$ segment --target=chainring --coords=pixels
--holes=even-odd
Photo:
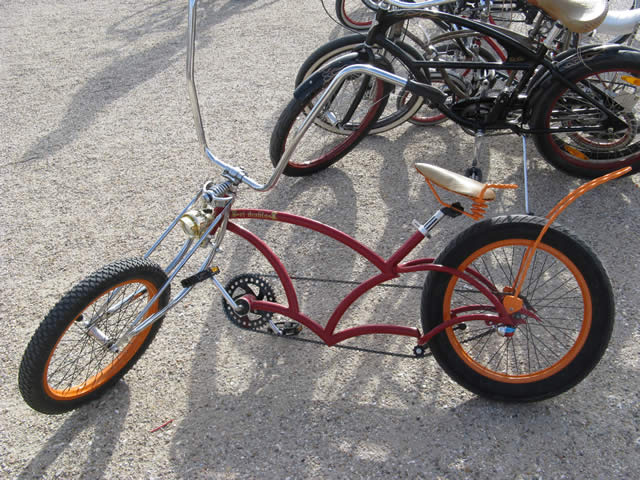
[[[271,302],[276,302],[275,292],[267,280],[260,276],[255,274],[243,274],[235,277],[230,280],[224,288],[235,301],[247,295],[252,295],[258,300],[263,300]],[[240,328],[254,330],[266,325],[273,316],[273,312],[257,311],[252,311],[244,315],[240,315],[223,299],[222,301],[224,313],[231,322]]]

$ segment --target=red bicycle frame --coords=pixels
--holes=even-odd
[[[291,278],[281,260],[262,239],[250,231],[232,221],[228,223],[227,230],[241,237],[252,245],[264,256],[274,269],[284,289],[288,305],[266,301],[261,301],[250,295],[244,297],[251,310],[273,312],[295,320],[310,329],[328,345],[331,346],[349,338],[367,334],[389,334],[416,337],[419,345],[424,345],[434,336],[445,329],[460,323],[472,321],[484,321],[489,324],[515,325],[516,322],[506,310],[494,287],[490,281],[472,269],[461,271],[434,263],[434,258],[423,258],[401,263],[425,237],[420,231],[416,231],[386,260],[360,242],[343,232],[315,220],[283,212],[258,209],[236,209],[231,211],[230,219],[256,219],[286,223],[309,229],[335,240],[348,247],[377,268],[379,273],[362,282],[345,297],[335,309],[324,327],[300,311],[297,293]],[[357,326],[336,332],[337,326],[347,309],[366,292],[386,281],[396,278],[403,274],[420,271],[439,271],[459,277],[475,287],[487,297],[487,305],[468,306],[452,310],[451,317],[429,332],[421,333],[418,328],[386,324],[374,324]],[[473,310],[493,311],[497,314],[473,313]]]

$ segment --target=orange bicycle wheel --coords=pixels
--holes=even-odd
[[[146,260],[132,259],[118,262],[104,267],[78,284],[62,298],[43,320],[30,342],[23,357],[19,373],[19,388],[24,399],[33,408],[44,413],[61,413],[72,409],[100,395],[127,372],[141,356],[153,339],[161,324],[160,319],[134,337],[123,347],[117,350],[113,346],[168,279],[160,267]],[[168,288],[145,316],[149,316],[166,306],[170,294]]]
[[[481,395],[502,400],[529,401],[552,397],[576,385],[593,369],[605,351],[613,327],[614,307],[611,285],[604,269],[595,255],[586,245],[564,229],[552,227],[545,235],[534,256],[520,296],[524,302],[524,309],[518,316],[515,328],[500,323],[494,307],[478,289],[458,277],[440,273],[431,274],[426,282],[422,300],[423,326],[427,331],[452,318],[463,310],[495,316],[496,321],[473,321],[446,330],[430,342],[434,356],[452,378],[465,387]],[[493,293],[500,298],[510,291],[527,248],[534,242],[545,223],[545,219],[521,216],[492,219],[476,225],[461,234],[441,255],[436,263],[479,274],[491,284]]]

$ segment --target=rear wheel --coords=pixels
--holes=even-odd
[[[155,336],[161,324],[161,319],[142,331],[116,352],[112,346],[168,279],[160,267],[148,260],[132,259],[121,261],[104,267],[79,283],[60,300],[44,319],[33,336],[23,356],[19,372],[19,389],[25,401],[35,410],[50,414],[66,412],[101,395],[130,369],[144,352]],[[149,316],[166,306],[170,293],[168,287],[145,316]]]
[[[615,129],[605,125],[606,115],[587,100],[580,97],[559,81],[547,82],[542,88],[532,114],[530,124],[532,129],[575,128],[600,128],[594,131],[579,131],[539,134],[534,136],[538,151],[554,166],[574,175],[585,177],[596,177],[625,166],[632,166],[636,172],[640,166],[640,104],[640,53],[628,50],[606,55],[591,52],[591,57],[585,56],[566,72],[566,78],[615,113],[627,124],[625,128]]]
[[[516,328],[500,324],[494,307],[478,289],[462,279],[445,273],[431,272],[426,280],[422,300],[422,320],[425,333],[457,315],[477,313],[495,316],[496,321],[477,320],[448,329],[434,337],[429,345],[437,361],[455,381],[477,394],[505,401],[534,401],[557,395],[577,384],[595,367],[605,350],[613,328],[614,308],[612,289],[606,272],[592,250],[564,229],[552,226],[544,236],[534,256],[520,296],[524,301],[524,307],[518,315]],[[463,232],[446,249],[435,262],[484,278],[498,298],[508,295],[525,253],[540,233],[547,220],[534,217],[517,216],[496,218],[479,223]]]

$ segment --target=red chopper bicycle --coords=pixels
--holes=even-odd
[[[206,183],[142,258],[121,260],[103,267],[74,286],[47,314],[26,348],[19,370],[19,387],[24,400],[35,410],[50,414],[67,412],[105,392],[135,364],[154,338],[166,313],[200,283],[210,283],[222,294],[224,314],[239,327],[250,329],[267,328],[276,335],[297,335],[304,325],[331,346],[350,338],[367,334],[399,335],[415,338],[414,355],[421,358],[429,347],[437,361],[456,382],[479,395],[506,401],[534,401],[560,394],[580,382],[598,363],[608,344],[614,321],[614,302],[611,284],[604,267],[589,247],[564,228],[552,224],[561,212],[581,195],[599,185],[630,172],[629,167],[592,180],[565,197],[543,218],[523,215],[499,217],[476,223],[452,240],[437,258],[406,259],[443,218],[464,215],[480,221],[497,190],[517,186],[483,183],[429,164],[415,164],[442,207],[424,222],[414,221],[415,231],[387,260],[349,235],[312,219],[273,210],[232,208],[243,184],[261,192],[273,188],[301,138],[346,78],[361,73],[403,87],[434,102],[443,101],[441,91],[428,85],[417,83],[369,65],[350,65],[327,80],[328,86],[291,141],[269,180],[261,185],[240,169],[215,157],[207,146],[194,79],[194,67],[197,0],[189,0],[187,67],[188,88],[197,132],[204,156],[222,169],[222,181]],[[301,312],[297,292],[283,263],[262,239],[238,223],[245,218],[296,225],[338,241],[373,265],[379,272],[355,287],[338,305],[324,326]],[[389,324],[363,325],[341,330],[337,326],[349,307],[364,293],[390,279],[413,272],[428,272],[421,297],[421,328]],[[225,286],[217,279],[221,272],[213,263],[227,231],[236,235],[254,247],[271,265],[285,293],[286,303],[277,302],[273,287],[264,276],[249,274],[235,276]],[[188,238],[171,263],[164,269],[148,258],[179,223]],[[169,285],[201,246],[211,249],[197,272],[181,280],[182,290],[172,298]],[[435,188],[471,204],[466,210],[460,202],[446,203]],[[289,317],[287,321],[275,322],[274,314]]]

